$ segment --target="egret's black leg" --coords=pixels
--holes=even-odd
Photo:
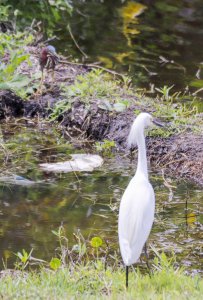
[[[128,288],[128,268],[130,267],[126,266],[126,288]]]
[[[149,271],[150,271],[149,258],[147,251],[147,245],[145,242],[144,249],[144,250],[146,258],[146,264]]]

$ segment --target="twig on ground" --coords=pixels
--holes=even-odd
[[[203,91],[203,87],[199,89],[192,94],[194,96],[200,92]]]

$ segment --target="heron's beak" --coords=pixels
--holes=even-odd
[[[153,124],[155,124],[157,126],[161,127],[165,127],[164,126],[159,120],[155,119],[152,120]]]

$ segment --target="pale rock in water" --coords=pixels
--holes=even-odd
[[[87,171],[92,171],[96,168],[100,167],[103,163],[103,159],[99,155],[85,154],[73,154],[71,155],[72,159],[71,160],[63,162],[51,163],[46,163],[40,164],[40,168],[44,171],[49,172],[65,172],[63,173],[78,171],[82,171],[80,172]]]
[[[0,183],[9,184],[24,186],[31,186],[37,183],[37,182],[30,180],[18,175],[13,174],[11,175],[1,176],[0,179]]]

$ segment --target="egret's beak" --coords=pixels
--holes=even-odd
[[[153,124],[155,124],[157,126],[161,127],[165,127],[164,126],[159,120],[155,119],[152,120]]]

